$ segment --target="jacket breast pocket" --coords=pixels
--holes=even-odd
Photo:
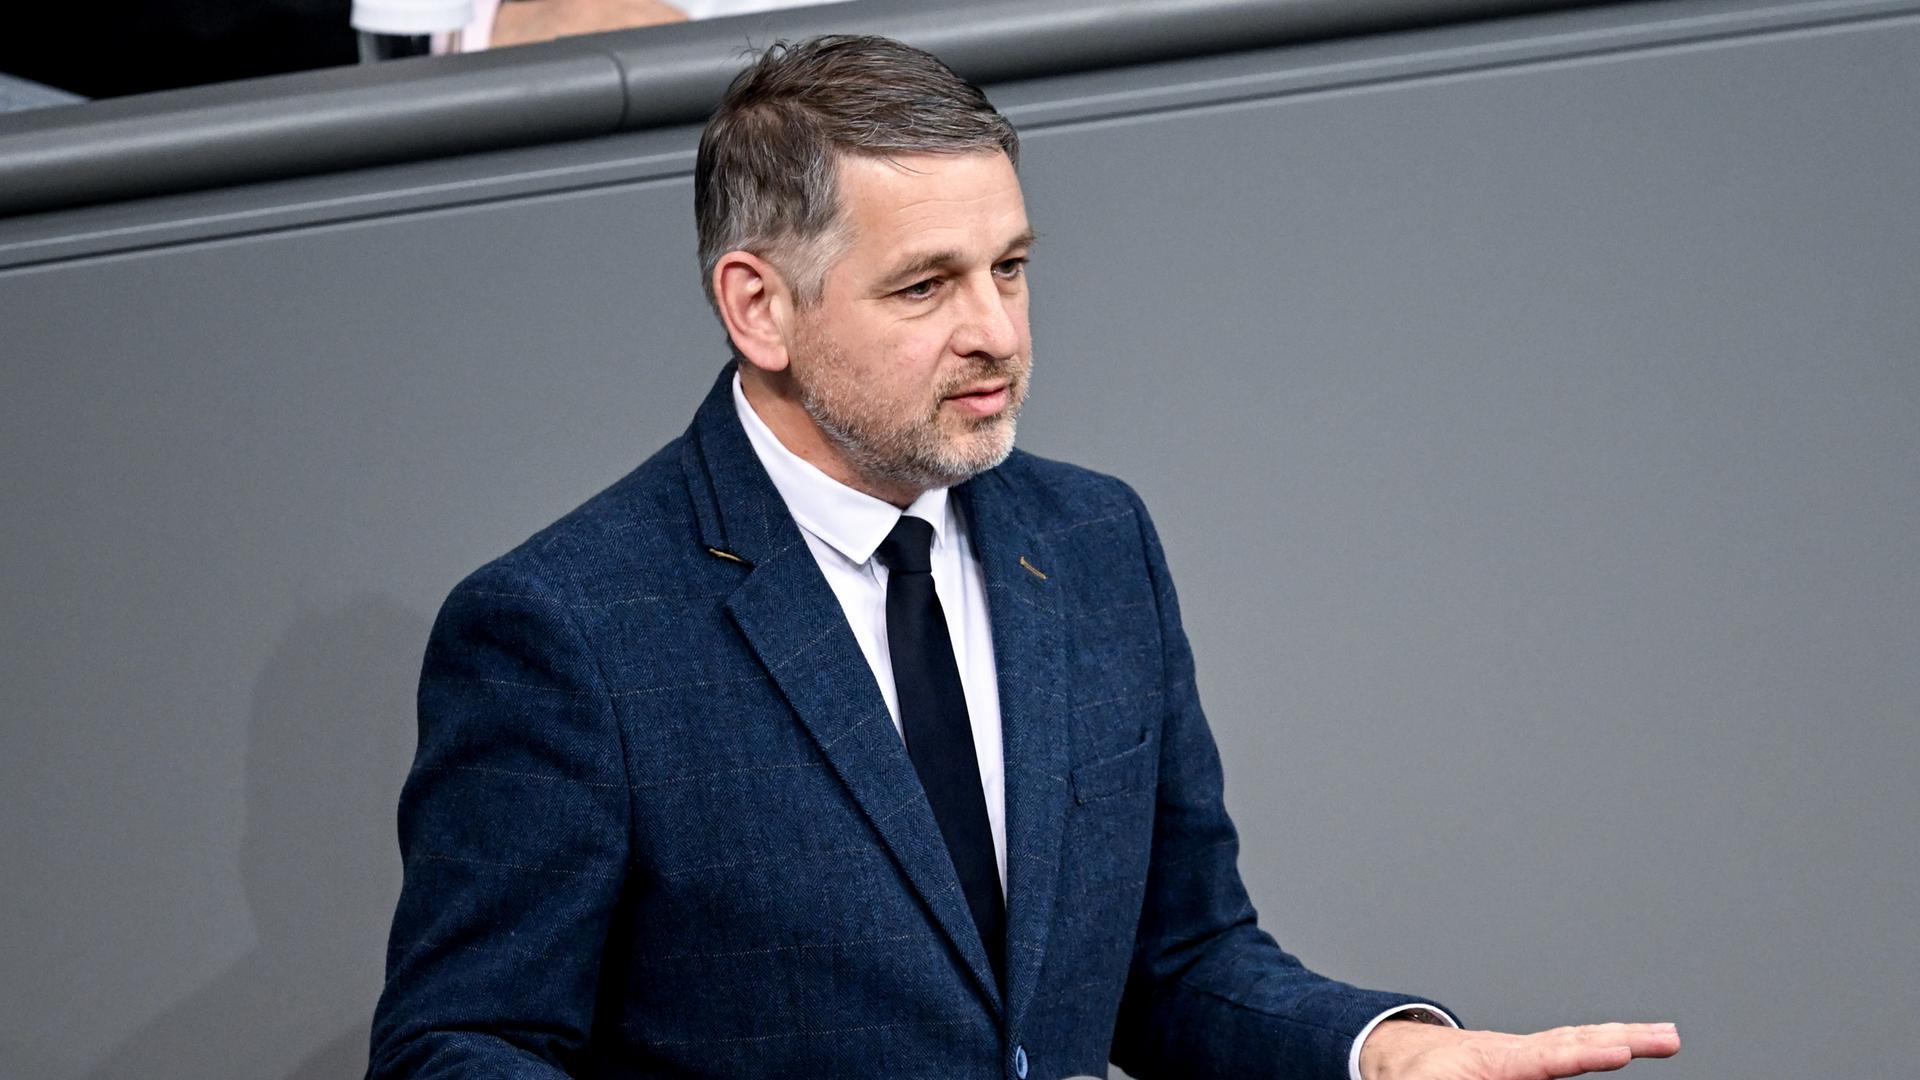
[[[1080,764],[1071,770],[1071,781],[1075,802],[1081,805],[1128,796],[1152,794],[1157,770],[1157,743],[1150,737],[1133,747],[1118,754]]]

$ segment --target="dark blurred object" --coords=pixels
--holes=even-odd
[[[358,59],[364,63],[423,56],[432,54],[432,35],[407,35],[378,33],[362,31],[358,35],[359,44]]]
[[[115,0],[109,3],[36,5],[31,23],[16,24],[0,35],[0,71],[91,98],[110,97],[353,63],[358,59],[356,36],[349,23],[350,0]]]

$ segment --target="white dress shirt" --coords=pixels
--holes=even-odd
[[[886,636],[885,601],[888,569],[872,556],[903,512],[894,505],[841,484],[787,449],[747,402],[737,372],[733,384],[734,403],[742,426],[841,605],[898,730],[901,722]],[[1004,766],[998,688],[982,568],[967,539],[966,523],[944,487],[923,493],[903,511],[933,525],[932,571],[963,684],[1003,893],[1006,887]],[[1374,1017],[1354,1041],[1349,1058],[1350,1080],[1360,1080],[1359,1057],[1362,1044],[1380,1022],[1403,1013],[1426,1013],[1431,1021],[1457,1026],[1450,1016],[1433,1004],[1399,1006]]]

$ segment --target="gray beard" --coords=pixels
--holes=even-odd
[[[982,429],[1004,425],[1004,437],[986,453],[964,454],[914,436],[920,432],[937,431],[937,417],[929,417],[924,425],[878,433],[862,431],[843,419],[832,403],[823,399],[810,387],[802,388],[801,406],[857,475],[884,486],[921,491],[954,486],[1002,463],[1011,454],[1017,421],[1013,415],[1004,415],[982,425]]]

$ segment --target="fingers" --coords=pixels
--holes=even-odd
[[[1671,1057],[1680,1050],[1680,1038],[1673,1024],[1630,1024],[1612,1023],[1558,1028],[1523,1037],[1510,1046],[1507,1075],[1518,1080],[1552,1080],[1620,1069],[1637,1057]]]
[[[1652,1034],[1675,1034],[1678,1028],[1672,1023],[1614,1023],[1563,1026],[1539,1032],[1529,1037],[1576,1038],[1587,1041],[1597,1039],[1620,1039],[1624,1041],[1625,1037]]]
[[[1507,1080],[1561,1080],[1590,1073],[1618,1070],[1633,1059],[1632,1049],[1623,1045],[1595,1045],[1586,1043],[1570,1035],[1543,1033],[1528,1038],[1511,1050],[1508,1066],[1500,1075]],[[1538,1041],[1544,1036],[1552,1041]]]
[[[1671,1023],[1611,1023],[1573,1028],[1576,1040],[1590,1046],[1626,1046],[1634,1057],[1671,1057],[1680,1050],[1680,1039],[1676,1026]]]

